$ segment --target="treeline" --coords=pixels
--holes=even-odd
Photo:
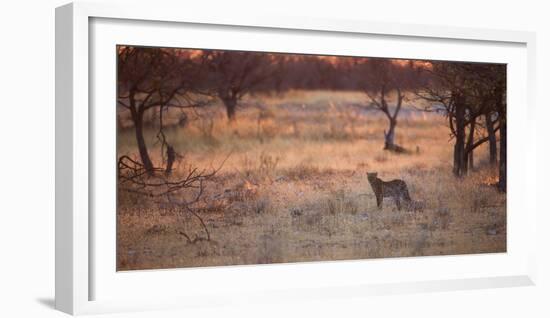
[[[138,90],[150,91],[150,85],[162,80],[160,88],[167,91],[174,90],[181,94],[185,91],[198,93],[208,96],[216,96],[224,102],[229,120],[234,119],[236,107],[240,98],[247,93],[274,91],[284,91],[293,89],[316,90],[372,90],[377,86],[376,79],[369,79],[370,65],[387,59],[271,53],[234,51],[170,49],[130,47],[118,47],[118,77],[119,91],[123,93],[131,89],[133,83]],[[416,62],[401,60],[392,60],[391,72],[404,81],[400,84],[404,90],[416,89],[427,80],[426,74],[420,74],[411,65]],[[414,81],[404,79],[414,77]],[[160,96],[154,96],[150,98],[160,98]],[[164,98],[171,97],[169,93]]]
[[[342,90],[359,90],[365,92],[366,102],[365,107],[377,109],[387,116],[388,128],[384,133],[384,148],[391,151],[406,152],[404,148],[394,143],[395,132],[398,122],[398,116],[407,92],[413,92],[417,97],[431,102],[423,111],[441,111],[448,117],[449,129],[455,141],[453,163],[455,176],[462,177],[473,166],[474,150],[485,142],[489,142],[489,155],[491,164],[500,164],[499,188],[504,192],[506,187],[506,65],[371,58],[304,55],[236,51],[171,49],[119,46],[118,51],[117,88],[118,94],[117,105],[129,111],[135,127],[136,138],[142,163],[149,173],[155,170],[149,157],[143,135],[143,115],[149,109],[158,109],[161,130],[163,112],[168,108],[192,108],[207,105],[213,97],[222,101],[230,121],[235,119],[240,100],[247,94],[270,91],[284,91],[292,89],[315,90],[319,89]],[[389,105],[390,95],[397,96],[395,104]],[[499,153],[497,155],[497,133],[500,137]],[[171,149],[163,138],[164,148]]]

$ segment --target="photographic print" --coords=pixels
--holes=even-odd
[[[117,271],[213,266],[284,263],[506,252],[506,64],[368,57],[330,56],[267,52],[147,47],[119,45],[117,49],[117,98],[116,102],[117,144],[117,167]]]

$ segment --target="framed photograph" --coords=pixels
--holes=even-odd
[[[484,30],[360,21],[308,20],[279,16],[226,16],[174,7],[121,6],[78,3],[56,9],[56,309],[73,314],[256,302],[261,303],[428,291],[524,286],[534,284],[536,213],[534,191],[536,168],[532,161],[535,153],[534,34],[527,32]]]

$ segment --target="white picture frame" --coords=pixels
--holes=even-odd
[[[489,30],[360,21],[299,19],[286,16],[216,15],[209,12],[179,7],[157,7],[142,5],[120,6],[114,1],[108,4],[73,3],[56,9],[56,298],[56,309],[72,314],[80,314],[250,302],[258,303],[416,292],[520,286],[532,285],[536,282],[535,263],[535,228],[536,210],[534,192],[523,191],[528,184],[536,184],[536,166],[529,161],[535,154],[535,129],[536,108],[534,103],[535,71],[535,34],[530,32]],[[453,49],[458,47],[471,54],[474,61],[483,54],[493,55],[496,61],[511,63],[512,92],[508,106],[515,119],[510,122],[509,181],[508,220],[509,232],[507,253],[494,255],[446,256],[399,259],[226,267],[118,273],[103,245],[112,243],[112,228],[104,241],[92,236],[98,228],[110,226],[104,218],[94,217],[90,211],[108,201],[94,202],[98,179],[103,189],[108,189],[96,174],[98,169],[109,168],[98,164],[97,141],[110,138],[108,133],[99,135],[97,118],[108,118],[109,112],[96,113],[92,104],[110,95],[94,95],[89,93],[98,87],[93,76],[116,85],[107,73],[115,71],[101,66],[105,65],[95,50],[101,45],[110,45],[129,38],[132,44],[175,46],[185,44],[171,43],[170,33],[188,25],[198,29],[206,27],[214,33],[226,29],[233,29],[236,37],[249,31],[298,36],[313,34],[317,38],[352,41],[357,37],[371,37],[394,41],[397,47],[406,41],[410,47],[417,40],[422,46],[429,42],[440,47],[442,51],[430,57],[420,51],[406,51],[409,58],[461,58]],[[309,48],[312,53],[342,53],[343,49],[332,48],[326,43],[327,48],[313,45]],[[190,287],[187,293],[174,292],[175,286],[184,282]],[[143,26],[139,36],[128,36],[128,28],[137,28],[139,24]],[[235,45],[242,49],[258,49],[240,41]],[[154,36],[146,29],[152,25],[156,28]],[[110,25],[98,25],[98,21],[111,21]],[[161,293],[154,286],[167,286]],[[499,53],[504,47],[511,48],[505,54]],[[376,56],[392,54],[379,51]],[[412,270],[405,274],[400,274],[407,268]],[[266,43],[262,49],[271,50]],[[291,46],[281,49],[292,51]],[[354,54],[365,52],[358,49]]]

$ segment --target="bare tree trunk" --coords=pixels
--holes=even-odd
[[[498,187],[501,192],[506,192],[507,186],[507,171],[506,167],[507,163],[506,156],[507,158],[507,134],[506,119],[501,117],[500,122],[500,149],[499,172],[499,176]],[[500,117],[505,116],[501,114]]]
[[[463,125],[461,128],[460,124],[457,124],[457,137],[455,142],[454,153],[454,162],[453,173],[458,177],[463,176],[465,168],[464,142]],[[462,129],[462,135],[460,132]]]
[[[396,120],[390,117],[389,122],[389,128],[387,132],[384,132],[385,142],[384,150],[385,149],[394,149],[395,147],[394,138],[395,140],[395,128],[397,124]]]
[[[456,105],[455,117],[456,131],[454,153],[454,163],[453,172],[458,178],[466,174],[467,168],[467,164],[465,153],[465,118],[464,120],[465,112],[465,106],[462,98],[457,96]]]
[[[465,161],[467,160],[467,164],[466,169],[464,172],[467,173],[469,169],[470,170],[474,170],[474,152],[473,145],[475,137],[475,131],[476,119],[475,117],[471,119],[469,124],[470,126],[467,145],[466,147],[465,156],[466,156]]]
[[[494,166],[497,162],[497,142],[495,130],[493,121],[491,119],[491,115],[486,113],[485,117],[488,136],[489,146],[489,158],[490,164]]]
[[[171,145],[167,145],[166,154],[167,160],[165,172],[166,175],[170,175],[172,171],[173,164],[176,158],[176,153],[174,149]]]
[[[237,98],[232,96],[228,96],[224,98],[222,98],[222,102],[223,102],[226,109],[227,117],[229,121],[233,121],[235,118],[236,109],[237,103]]]
[[[136,111],[132,110],[131,113],[135,128],[136,139],[141,160],[142,164],[150,176],[153,174],[154,167],[150,158],[148,154],[147,148],[143,134],[143,112]]]

